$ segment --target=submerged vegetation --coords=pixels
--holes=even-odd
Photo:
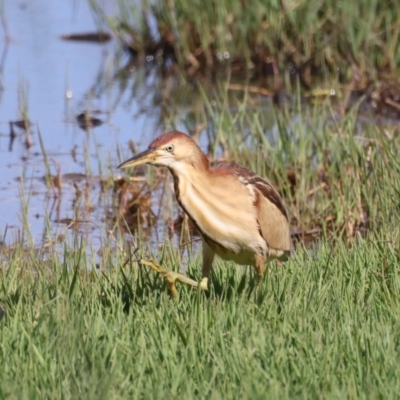
[[[0,398],[83,398],[87,399],[148,398],[352,398],[395,398],[400,391],[400,274],[400,134],[395,119],[399,110],[395,73],[399,64],[400,7],[396,1],[317,2],[297,1],[143,1],[140,8],[135,1],[119,0],[119,15],[105,16],[96,0],[90,1],[95,13],[130,50],[133,58],[112,77],[121,92],[128,91],[130,98],[141,96],[143,108],[158,108],[161,130],[182,129],[196,139],[211,159],[234,160],[269,178],[282,194],[288,210],[295,251],[287,264],[271,263],[258,286],[252,269],[217,260],[206,294],[180,285],[178,301],[169,298],[163,278],[137,264],[139,259],[155,258],[164,266],[199,280],[201,259],[197,244],[199,236],[176,207],[166,170],[139,168],[132,177],[116,176],[115,165],[148,144],[147,138],[111,151],[110,162],[98,159],[99,176],[94,174],[85,148],[85,174],[67,174],[46,152],[46,144],[38,132],[46,173],[44,181],[56,204],[66,194],[63,188],[67,181],[73,209],[70,218],[64,220],[54,204],[48,214],[48,229],[39,248],[31,238],[27,211],[30,193],[22,193],[22,235],[9,243],[6,230],[0,243],[0,352],[1,375]],[[88,137],[97,125],[92,113],[81,113],[81,121]],[[90,225],[99,231],[101,247],[96,249],[86,239]],[[90,90],[96,95],[108,86],[102,74]],[[50,227],[54,220],[66,227],[54,236]]]

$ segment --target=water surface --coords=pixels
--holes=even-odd
[[[8,36],[3,35],[1,43],[2,58],[1,69],[0,114],[0,234],[7,232],[4,242],[11,243],[22,235],[22,227],[27,224],[35,244],[40,245],[65,230],[69,220],[77,217],[73,211],[76,198],[76,186],[87,190],[85,202],[90,201],[93,205],[93,211],[80,219],[98,222],[104,217],[104,210],[99,207],[99,184],[100,175],[104,176],[119,172],[114,168],[121,161],[116,152],[121,147],[122,158],[131,154],[127,144],[132,138],[138,146],[149,141],[158,128],[155,110],[148,108],[143,113],[143,105],[136,101],[132,93],[121,91],[112,77],[121,67],[113,57],[118,46],[114,39],[104,44],[61,40],[61,36],[70,33],[95,32],[97,27],[86,1],[7,0],[4,7]],[[44,178],[46,174],[45,160],[40,144],[38,130],[42,137],[45,151],[52,174],[56,175],[58,167],[63,177],[62,194],[57,193],[56,188],[49,188]],[[15,139],[11,146],[10,139],[10,121],[20,120],[26,112],[31,122],[32,147],[27,148],[25,131],[14,126]],[[86,110],[94,111],[96,117],[102,120],[104,124],[86,132],[78,126],[76,116]],[[86,240],[99,243],[98,225],[87,224],[84,229],[87,235]],[[127,62],[128,56],[121,55],[120,62]],[[111,4],[108,11],[113,12]]]

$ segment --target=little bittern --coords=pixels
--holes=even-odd
[[[265,263],[272,259],[286,261],[290,253],[290,234],[288,217],[281,197],[268,180],[262,178],[246,168],[232,162],[221,162],[211,163],[198,146],[189,136],[179,132],[168,132],[155,139],[146,150],[122,163],[118,168],[126,168],[146,163],[151,165],[168,167],[173,177],[176,200],[200,232],[203,243],[203,255],[202,280],[200,284],[179,274],[168,274],[158,265],[153,265],[154,269],[164,274],[171,285],[177,280],[206,289],[215,254],[226,260],[232,260],[238,264],[254,266],[258,275],[262,276]]]

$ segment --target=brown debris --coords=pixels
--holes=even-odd
[[[178,217],[171,221],[169,225],[169,232],[171,237],[175,234],[181,234],[184,236],[194,236],[199,237],[200,235],[196,227],[193,223],[187,216],[184,212],[181,211],[178,216]]]
[[[108,33],[104,32],[91,32],[87,33],[81,33],[69,34],[61,35],[61,40],[72,41],[86,42],[95,43],[104,43],[110,40],[111,40],[112,36]]]
[[[9,122],[10,132],[10,134],[9,151],[12,151],[13,144],[15,139],[17,135],[15,132],[14,127],[16,127],[24,131],[25,135],[25,145],[28,150],[32,147],[33,143],[31,131],[31,126],[32,126],[31,122],[27,119],[23,119],[22,120],[12,121]]]
[[[114,180],[114,191],[117,195],[118,203],[118,213],[115,217],[120,226],[124,231],[127,227],[132,232],[136,231],[139,227],[152,227],[155,221],[155,216],[151,208],[151,201],[152,189],[144,178],[133,177],[132,179],[128,180],[121,178]]]
[[[76,117],[78,124],[80,128],[86,131],[92,128],[96,127],[101,126],[104,122],[100,119],[91,115],[88,111],[84,111]],[[94,112],[99,114],[99,111]]]

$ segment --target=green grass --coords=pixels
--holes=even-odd
[[[203,294],[181,285],[179,300],[169,298],[162,277],[137,265],[133,259],[154,257],[168,268],[178,270],[183,265],[188,276],[200,280],[201,257],[166,240],[162,249],[151,248],[136,235],[132,242],[139,248],[135,254],[120,231],[110,229],[110,220],[95,221],[104,240],[100,257],[86,252],[91,247],[72,231],[61,239],[65,246],[61,253],[57,237],[43,249],[35,248],[29,234],[28,205],[24,206],[22,240],[0,247],[0,303],[6,314],[0,322],[0,359],[1,371],[0,399],[58,398],[86,399],[149,398],[219,399],[312,398],[353,399],[396,398],[400,390],[400,231],[400,187],[399,136],[394,128],[376,126],[371,119],[360,123],[356,108],[342,119],[336,118],[334,105],[312,108],[297,102],[291,111],[249,106],[248,100],[230,99],[223,91],[212,108],[206,95],[200,112],[187,112],[183,121],[190,132],[208,112],[208,140],[211,157],[219,157],[222,153],[269,177],[280,188],[289,209],[293,227],[307,230],[317,226],[321,230],[311,249],[298,244],[292,258],[280,267],[272,263],[257,289],[254,271],[220,261],[216,263],[209,292]],[[112,188],[104,189],[105,214],[118,197]],[[287,175],[287,168],[295,170],[296,180],[293,191]],[[180,118],[172,118],[164,123],[173,127]],[[157,170],[150,169],[153,180]]]
[[[140,241],[140,233],[131,241],[139,247],[135,255],[115,222],[119,209],[117,188],[111,183],[103,186],[98,208],[104,207],[105,219],[93,217],[102,241],[101,255],[87,254],[90,244],[82,242],[79,234],[72,231],[50,239],[43,249],[35,248],[29,232],[28,208],[29,194],[22,193],[22,240],[0,246],[0,305],[7,312],[0,322],[0,398],[23,399],[115,399],[119,398],[190,399],[267,399],[320,398],[344,399],[397,398],[400,391],[400,152],[400,137],[395,127],[376,125],[373,119],[358,112],[357,106],[340,114],[340,105],[328,97],[325,104],[312,107],[301,102],[299,91],[282,109],[277,108],[245,90],[238,95],[228,90],[229,79],[211,88],[182,86],[177,93],[170,93],[161,79],[146,95],[154,98],[154,108],[161,102],[160,123],[167,129],[185,126],[186,133],[201,132],[200,141],[211,157],[238,161],[270,179],[279,188],[287,205],[293,229],[305,233],[318,227],[318,238],[309,249],[298,243],[291,259],[282,266],[271,264],[259,287],[252,270],[217,260],[207,294],[179,285],[180,299],[170,299],[161,276],[137,265],[133,259],[154,257],[168,268],[178,270],[182,264],[187,274],[198,281],[200,274],[201,256],[166,240],[160,251]],[[323,31],[311,48],[311,38],[316,36],[314,22],[329,20],[335,32],[329,43],[350,40],[359,45],[352,54],[373,50],[377,35],[386,42],[366,62],[366,69],[383,65],[383,53],[397,65],[398,56],[397,33],[393,31],[395,2],[385,9],[381,3],[369,0],[361,10],[350,4],[321,1],[317,20],[310,19],[318,10],[301,1],[291,12],[279,11],[280,3],[292,8],[293,2],[277,2],[271,9],[271,23],[289,25],[301,21],[300,32],[272,31],[281,35],[290,33],[301,41],[297,62],[304,62],[326,39]],[[190,28],[207,29],[206,21],[195,9],[205,4],[176,1],[176,16],[188,18]],[[152,211],[168,224],[174,216],[167,190],[155,191],[156,204],[164,204],[162,210]],[[248,36],[237,34],[233,32],[233,43],[217,43],[242,51]],[[134,96],[137,81],[121,74],[114,77],[121,80],[121,92],[131,89]],[[375,42],[365,41],[367,19],[364,13],[381,12],[368,29]],[[246,17],[252,27],[261,3],[255,2]],[[208,15],[219,23],[226,20],[226,3],[222,3],[221,12]],[[165,181],[159,171],[152,168],[147,176],[151,182]],[[362,21],[360,31],[350,23],[356,14]],[[108,169],[99,158],[97,167],[105,176]],[[79,207],[90,207],[77,202],[74,215],[79,220]],[[185,44],[182,40],[179,58],[185,58]],[[286,55],[277,54],[280,65],[284,65]],[[206,51],[210,36],[202,37]],[[166,11],[158,17],[167,19],[172,16]],[[232,17],[238,18],[238,1]],[[265,35],[265,40],[278,40],[272,35]],[[159,2],[157,7],[165,7],[166,2]],[[66,245],[61,252],[59,240]],[[92,171],[87,157],[87,171]],[[221,42],[228,36],[218,35]],[[388,43],[385,35],[393,35]]]
[[[289,76],[289,64],[301,75],[311,74],[302,81],[307,86],[312,75],[335,77],[346,83],[357,75],[357,80],[374,79],[384,71],[392,74],[399,69],[400,57],[399,47],[400,7],[398,2],[391,0],[380,1],[374,0],[339,1],[323,0],[316,2],[301,0],[278,1],[274,0],[255,0],[248,2],[225,0],[201,1],[172,0],[148,1],[119,0],[117,15],[104,15],[100,1],[90,0],[95,16],[106,23],[119,39],[127,42],[139,55],[156,54],[161,48],[167,56],[172,50],[181,66],[185,65],[193,69],[225,65],[231,62],[244,68],[252,76],[263,76],[268,69],[270,76],[276,67],[281,76]]]
[[[180,300],[169,299],[161,278],[130,263],[122,268],[123,260],[118,258],[103,271],[89,272],[84,248],[69,249],[63,262],[55,254],[44,261],[33,253],[18,247],[2,262],[0,300],[7,313],[0,325],[1,398],[73,398],[96,399],[137,398],[253,398],[314,398],[351,399],[396,398],[400,390],[400,252],[400,237],[398,223],[363,238],[357,237],[352,246],[339,240],[335,245],[322,242],[311,252],[300,247],[284,267],[272,265],[256,292],[253,272],[222,262],[217,262],[209,293],[205,294],[180,286]],[[177,270],[180,257],[170,248],[164,255],[164,264]],[[189,275],[199,278],[199,258],[189,257]]]

